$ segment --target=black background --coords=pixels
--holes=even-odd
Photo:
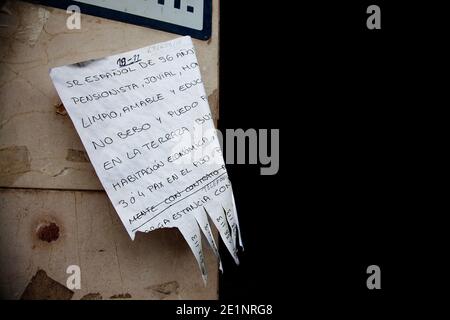
[[[443,104],[438,98],[445,92],[444,81],[439,80],[438,74],[444,74],[444,43],[446,38],[444,8],[438,3],[401,1],[315,1],[313,5],[302,2],[288,10],[280,10],[276,3],[220,1],[220,128],[280,128],[280,170],[276,176],[261,176],[257,165],[228,165],[237,204],[245,248],[241,255],[241,265],[236,267],[223,246],[222,255],[225,259],[225,272],[220,278],[220,297],[226,301],[280,301],[292,309],[305,308],[320,302],[322,312],[332,305],[349,310],[362,306],[372,310],[399,304],[399,300],[429,296],[444,286],[445,274],[442,246],[445,232],[437,232],[441,211],[435,201],[442,192],[430,179],[442,176],[435,166],[433,143],[439,134],[430,135],[439,117],[435,109]],[[366,268],[373,263],[381,267],[381,290],[368,290]],[[377,4],[381,9],[381,30],[367,30],[367,6]]]

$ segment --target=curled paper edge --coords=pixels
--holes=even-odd
[[[207,281],[207,273],[202,244],[202,238],[206,239],[209,246],[217,258],[221,272],[224,272],[221,259],[217,245],[213,235],[210,220],[212,221],[221,238],[237,265],[239,265],[238,251],[237,246],[237,238],[239,238],[239,246],[243,249],[239,223],[237,215],[233,194],[231,187],[220,196],[221,200],[215,200],[209,205],[197,208],[179,222],[173,226],[179,230],[188,244],[197,261],[205,286]],[[139,230],[141,232],[151,232],[149,229]],[[134,232],[131,237],[134,241]]]

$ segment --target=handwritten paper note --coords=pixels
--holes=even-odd
[[[228,177],[201,77],[194,46],[189,36],[173,40],[117,55],[50,69],[50,76],[72,120],[100,180],[129,235],[134,240],[136,232],[148,232],[160,228],[176,227],[180,230],[198,261],[203,278],[206,282],[206,271],[202,249],[202,233],[220,261],[210,224],[211,220],[237,264],[237,241],[241,239],[238,220],[231,184]]]

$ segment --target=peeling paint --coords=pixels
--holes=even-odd
[[[79,300],[101,300],[103,299],[100,293],[89,293],[85,295]]]
[[[13,146],[0,149],[0,183],[3,185],[9,185],[13,184],[15,180],[25,173],[29,171],[31,167],[30,160],[29,152],[27,146]]]
[[[179,284],[177,281],[171,281],[165,283],[153,285],[146,288],[147,289],[151,290],[155,293],[162,295],[164,297],[159,297],[162,298],[171,294],[178,294]]]
[[[59,103],[55,105],[56,113],[60,115],[66,116],[67,114],[67,112],[62,102]]]
[[[67,174],[69,170],[74,169],[70,167],[65,167],[56,173],[51,175],[52,177],[56,177],[63,176]]]
[[[68,149],[67,152],[66,159],[67,161],[76,162],[81,162],[88,163],[89,161],[89,159],[87,153],[83,150]]]
[[[123,293],[121,294],[117,294],[110,297],[110,299],[129,299],[133,297],[128,293]]]
[[[213,119],[216,121],[219,119],[219,93],[218,89],[215,89],[208,97],[208,103],[210,107]]]
[[[69,300],[73,297],[74,292],[58,282],[49,277],[44,270],[38,270],[36,274],[32,278],[25,289],[21,297],[21,300]]]
[[[21,16],[21,21],[14,34],[14,38],[19,41],[26,43],[31,47],[35,45],[38,40],[41,33],[45,24],[50,16],[50,12],[44,8],[35,6],[28,10],[24,12]]]

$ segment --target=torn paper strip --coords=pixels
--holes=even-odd
[[[202,236],[220,260],[217,246],[212,233],[212,225],[217,229],[225,245],[238,264],[237,241],[242,245],[233,194],[202,81],[194,47],[190,37],[182,37],[177,39],[121,54],[52,69],[50,74],[56,88],[79,134],[99,178],[131,238],[134,239],[136,232],[149,232],[158,228],[177,227],[186,239],[198,262],[205,280],[206,274],[202,249]]]

